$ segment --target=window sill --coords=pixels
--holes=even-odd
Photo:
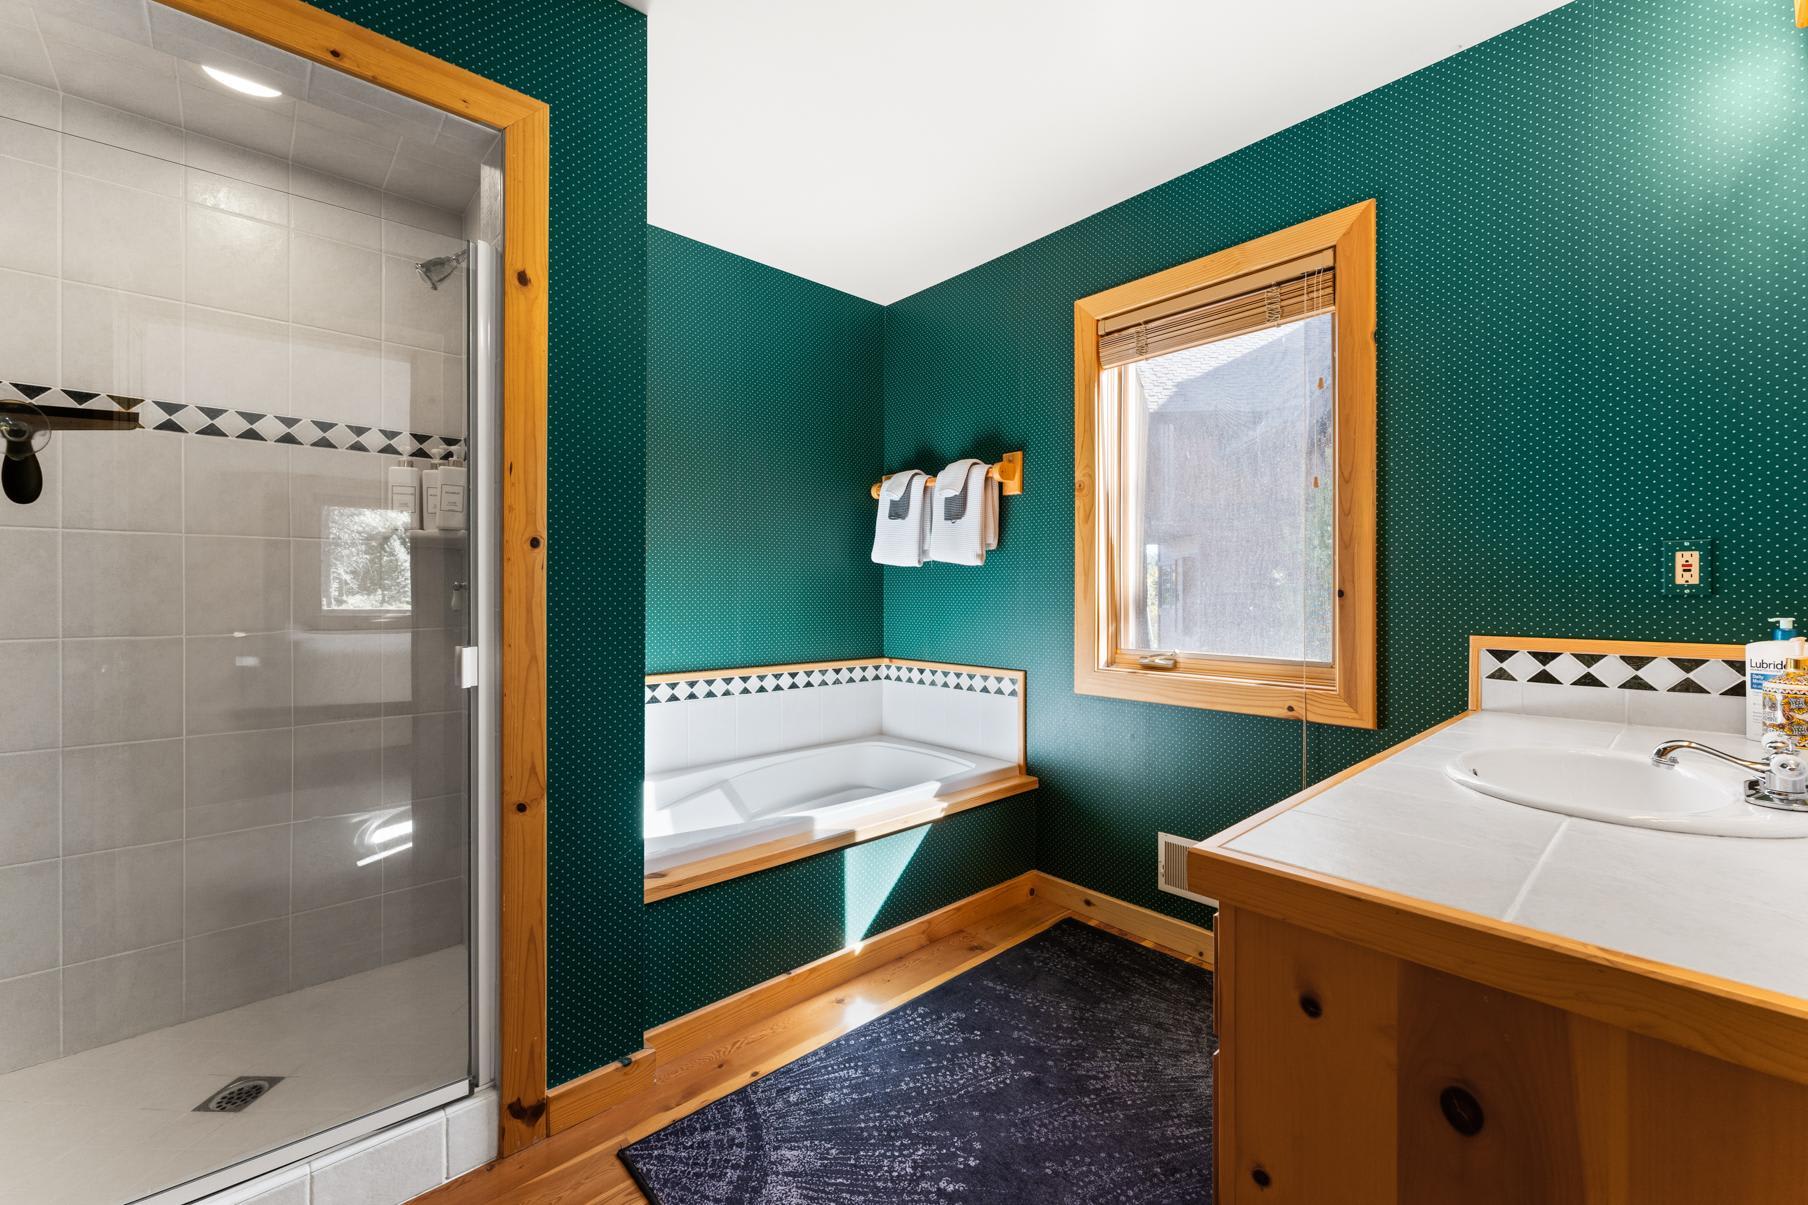
[[[649,903],[823,853],[870,841],[1038,788],[1038,777],[1021,774],[987,783],[926,802],[921,809],[868,826],[819,837],[800,835],[683,863],[643,877],[643,903]]]
[[[1375,695],[1372,683],[1366,690],[1352,680],[1330,688],[1312,688],[1192,674],[1181,671],[1081,666],[1076,670],[1074,690],[1078,694],[1262,716],[1340,726],[1373,729],[1379,727]]]

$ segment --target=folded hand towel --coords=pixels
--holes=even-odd
[[[937,477],[929,542],[929,559],[963,565],[983,565],[986,551],[997,546],[999,487],[997,482],[989,479],[987,463],[974,459],[963,459],[950,464]]]
[[[913,567],[922,565],[928,536],[930,501],[928,495],[927,476],[919,470],[911,469],[893,475],[883,481],[878,498],[872,558],[876,563]]]

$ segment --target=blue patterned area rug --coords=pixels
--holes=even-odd
[[[1069,919],[621,1151],[621,1157],[655,1205],[1001,1205],[1201,1205],[1211,1200],[1210,972]]]

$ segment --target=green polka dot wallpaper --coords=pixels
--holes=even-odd
[[[660,229],[648,227],[647,605],[647,671],[663,672],[875,656],[882,652],[881,574],[869,558],[874,508],[867,489],[883,473],[882,307]],[[1035,855],[1034,801],[1027,797],[853,848],[834,852],[646,906],[643,924],[645,1022],[656,1025],[1028,870]]]
[[[665,672],[879,656],[882,644],[881,575],[869,558],[873,519],[868,487],[882,472],[882,307],[652,226],[648,228],[646,672]]]
[[[1035,866],[1088,887],[1195,921],[1206,911],[1154,889],[1154,833],[1207,834],[1462,708],[1469,632],[1746,641],[1768,615],[1808,610],[1808,537],[1789,487],[1808,456],[1799,316],[1808,297],[1808,31],[1795,30],[1787,0],[1581,0],[884,309],[645,226],[645,18],[610,0],[325,0],[338,13],[552,104],[550,1082],[560,1083],[640,1047],[643,1029]],[[1372,196],[1379,200],[1382,730],[1300,729],[1283,722],[1072,694],[1071,307],[1073,299]],[[880,654],[1027,669],[1029,760],[1039,793],[643,908],[640,881],[641,673]],[[1003,504],[1001,542],[983,568],[872,569],[866,486],[881,468],[1025,450],[1026,493]],[[1663,593],[1662,541],[1679,536],[1716,539],[1716,592],[1695,599]]]
[[[549,598],[549,1083],[558,1084],[641,1047],[640,832],[643,630],[643,515],[646,112],[645,17],[612,0],[325,0],[323,8],[547,102],[551,107],[551,204]]]
[[[648,1027],[684,1014],[1033,869],[1037,829],[1034,793],[964,812],[939,822],[680,895],[646,907],[645,936],[648,958],[645,992]]]
[[[981,571],[945,566],[884,570],[886,654],[1022,667],[1029,672],[1028,760],[1040,779],[1039,868],[1143,905],[1200,921],[1204,909],[1155,890],[1155,832],[1206,836],[1314,781],[1462,709],[1466,701],[1466,638],[1471,632],[1740,641],[1762,634],[1765,616],[1808,610],[1808,529],[1790,485],[1808,462],[1802,315],[1808,308],[1808,41],[1784,0],[1582,0],[888,307],[885,338],[886,460],[897,465],[1025,449],[1026,493],[1005,503],[1000,547]],[[1072,300],[1369,197],[1379,199],[1379,361],[1383,728],[1377,732],[1313,727],[1307,735],[1283,721],[1077,696],[1072,693]],[[1661,540],[1678,535],[1717,540],[1717,592],[1698,599],[1664,594]]]

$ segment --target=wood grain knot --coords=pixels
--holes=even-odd
[[[1472,1093],[1458,1085],[1451,1085],[1444,1088],[1439,1094],[1439,1105],[1447,1122],[1457,1133],[1466,1137],[1473,1136],[1482,1130],[1485,1118],[1481,1105]]]
[[[516,1120],[531,1126],[537,1123],[546,1110],[548,1102],[543,1098],[530,1106],[524,1106],[518,1098],[507,1105],[507,1110],[510,1116]]]

